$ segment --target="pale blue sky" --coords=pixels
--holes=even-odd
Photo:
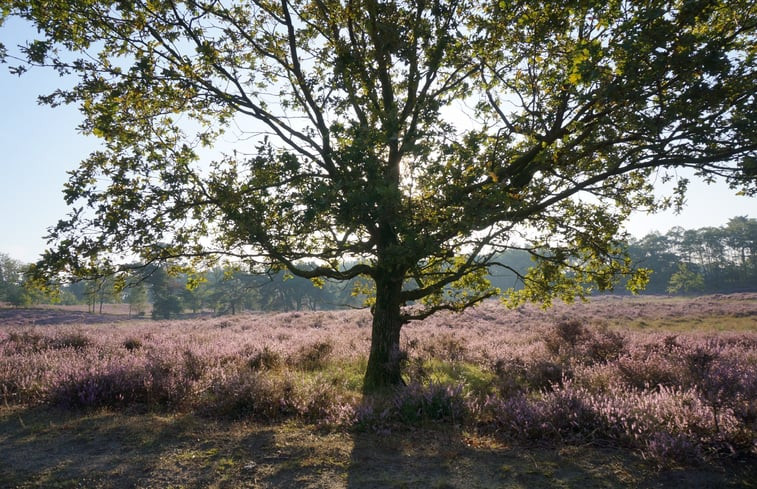
[[[63,84],[72,83],[47,70],[33,70],[20,77],[9,75],[6,65],[0,65],[0,183],[0,251],[25,262],[33,262],[45,247],[44,236],[48,227],[54,225],[67,211],[62,194],[63,185],[67,179],[66,171],[74,169],[99,144],[96,138],[82,136],[76,129],[81,120],[76,107],[61,107],[54,109],[36,104],[37,95],[48,93]],[[757,217],[757,198],[737,197],[725,184],[709,185],[692,181],[686,209],[679,215],[669,212],[652,216],[641,214],[634,216],[628,225],[628,230],[638,238],[652,231],[665,232],[673,226],[692,228],[724,225],[728,219],[737,215]],[[13,19],[0,29],[0,40],[9,50],[32,32]]]

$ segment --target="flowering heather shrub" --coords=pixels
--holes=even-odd
[[[126,338],[122,343],[123,347],[127,349],[128,351],[132,351],[140,349],[143,345],[142,341],[137,338]]]
[[[93,362],[90,366],[71,370],[56,383],[49,395],[49,402],[66,407],[85,407],[120,406],[136,404],[174,408],[183,407],[194,392],[198,376],[195,365],[187,357],[183,359],[150,355],[141,357],[136,356],[106,359],[99,362]]]
[[[643,442],[642,453],[648,458],[664,466],[674,462],[680,464],[690,464],[694,461],[700,461],[705,458],[702,451],[702,447],[694,442],[689,438],[681,434],[672,434],[664,432],[655,432],[648,435]]]
[[[592,363],[597,362],[604,363],[616,360],[626,349],[628,342],[627,338],[623,335],[617,332],[604,329],[596,332],[593,336],[591,341],[586,344],[585,355]]]
[[[269,370],[277,368],[282,365],[281,355],[266,345],[260,350],[253,351],[249,356],[247,363],[252,370]]]
[[[510,437],[530,441],[539,440],[543,441],[547,440],[556,441],[575,438],[575,434],[585,430],[590,431],[595,424],[591,412],[585,406],[582,399],[567,394],[563,391],[555,391],[541,397],[535,398],[522,394],[507,398],[495,397],[488,399],[482,408],[482,417],[498,432]]]
[[[719,431],[720,417],[724,410],[729,410],[745,423],[754,422],[755,406],[757,402],[757,369],[749,367],[726,358],[721,358],[718,354],[698,349],[687,357],[691,378],[691,382],[699,391],[702,399],[711,409],[716,431]]]
[[[148,403],[151,399],[149,377],[144,365],[127,360],[102,371],[96,370],[78,373],[60,381],[52,390],[50,394],[50,402],[63,407],[93,407],[126,405],[140,403]]]
[[[209,416],[248,417],[270,421],[294,418],[313,423],[380,430],[400,424],[432,422],[468,423],[505,437],[559,443],[582,443],[598,440],[632,448],[657,461],[693,461],[715,456],[757,456],[757,332],[675,332],[610,329],[620,321],[654,320],[695,314],[729,316],[732,308],[743,318],[757,315],[757,297],[737,296],[722,300],[706,298],[691,301],[637,300],[606,297],[571,306],[560,304],[548,312],[532,305],[508,310],[491,301],[460,315],[442,314],[405,326],[401,339],[409,385],[384,397],[361,401],[360,382],[370,344],[369,314],[365,311],[296,312],[187,320],[58,325],[0,324],[0,404],[51,404],[76,408],[132,406],[170,410],[192,410]]]
[[[678,386],[682,384],[682,373],[681,359],[674,356],[634,348],[625,355],[618,359],[616,365],[620,374],[618,380],[639,390],[656,389],[660,387],[666,387]]]
[[[294,415],[296,403],[293,402],[292,395],[294,388],[290,381],[286,379],[278,379],[263,375],[238,372],[231,376],[211,385],[202,404],[202,410],[208,414],[234,418],[252,417],[268,421],[278,420]]]
[[[14,351],[18,353],[33,352],[38,352],[48,348],[51,342],[51,338],[40,334],[26,331],[11,331],[3,341],[3,346],[6,351]]]
[[[453,386],[434,383],[427,384],[411,383],[405,387],[397,389],[392,399],[390,413],[392,418],[411,424],[427,421],[462,421],[467,413],[467,408],[463,394],[463,385],[457,385]]]
[[[462,361],[467,359],[467,349],[463,340],[449,333],[444,333],[437,335],[433,334],[419,345],[418,347],[423,356],[428,357],[455,362]]]
[[[432,422],[444,422],[456,424],[470,419],[477,406],[476,402],[464,394],[464,386],[460,384],[452,385],[433,382],[428,383],[412,382],[407,385],[397,388],[388,396],[375,396],[364,400],[352,409],[351,425],[359,429],[380,432],[390,432],[393,425],[402,424],[420,424]]]
[[[50,344],[49,348],[58,349],[66,348],[81,349],[85,348],[95,343],[88,336],[80,332],[73,332],[69,333],[65,333],[54,338]]]
[[[519,358],[508,361],[498,360],[493,366],[496,377],[496,388],[504,398],[524,392],[552,390],[553,386],[561,384],[564,379],[573,377],[569,364],[537,357],[527,362]]]
[[[269,422],[293,418],[297,418],[320,424],[349,426],[354,423],[355,414],[356,396],[343,393],[319,377],[306,382],[291,373],[281,373],[274,375],[261,372],[251,372],[240,369],[229,377],[217,379],[203,395],[200,405],[201,412],[213,416],[219,416],[238,419],[249,417]]]
[[[296,356],[290,358],[290,364],[295,367],[308,371],[319,370],[324,368],[328,359],[331,355],[334,349],[333,344],[329,341],[321,341],[301,347]],[[319,328],[322,326],[313,326]]]
[[[626,338],[619,333],[605,329],[593,331],[585,327],[577,320],[558,322],[545,338],[544,342],[550,354],[560,357],[571,357],[576,361],[586,363],[607,362],[617,359],[625,349],[627,342]]]
[[[590,336],[589,332],[578,320],[571,320],[569,321],[561,321],[556,324],[550,334],[545,337],[545,343],[549,352],[555,355],[565,354],[575,349],[579,342],[586,341]]]

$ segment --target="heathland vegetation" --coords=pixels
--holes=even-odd
[[[60,477],[91,481],[97,487],[148,487],[152,483],[173,484],[181,480],[221,487],[273,487],[287,471],[295,471],[300,480],[322,487],[361,487],[350,472],[361,463],[349,455],[351,444],[374,437],[448,437],[447,448],[478,459],[480,474],[466,474],[481,488],[561,483],[572,464],[588,464],[587,474],[600,470],[597,454],[624,453],[620,467],[636,467],[639,472],[601,481],[587,475],[562,482],[565,486],[639,487],[682,467],[707,476],[687,483],[694,487],[745,486],[754,473],[757,435],[757,294],[738,294],[692,298],[599,297],[572,306],[557,302],[551,310],[526,305],[512,310],[490,301],[461,314],[444,313],[406,326],[401,341],[404,385],[382,395],[363,396],[362,381],[370,339],[370,315],[367,310],[260,313],[166,321],[134,320],[113,316],[109,321],[89,324],[58,311],[0,309],[0,395],[5,415],[0,421],[0,437],[4,460],[0,479],[35,487]],[[86,421],[104,416],[162,425],[176,459],[164,453],[146,464],[152,469],[119,475],[118,466],[130,462],[94,455],[100,465],[88,468],[84,455],[64,465],[43,470],[26,462],[20,454],[45,449],[57,438],[66,439],[65,426],[77,425],[83,436],[113,444],[87,428]],[[271,431],[291,444],[264,452],[224,445],[228,451],[218,455],[218,438],[178,441],[174,437],[199,424],[211,424],[234,440],[240,436],[232,430]],[[410,475],[403,470],[383,476],[383,488],[417,484],[433,487],[473,487],[435,478],[438,466]],[[126,442],[135,461],[168,441]],[[428,457],[439,441],[404,447],[406,457]],[[316,436],[308,455],[280,456]],[[27,427],[24,421],[64,418],[60,428],[45,424]],[[530,452],[540,461],[513,464],[514,454]],[[151,440],[153,435],[132,425],[132,439]],[[542,462],[545,450],[560,450],[561,461]],[[340,474],[327,483],[317,479],[330,471]],[[464,466],[451,470],[464,481]],[[333,450],[346,456],[332,460]],[[85,455],[94,449],[82,446]]]

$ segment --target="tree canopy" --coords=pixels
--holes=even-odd
[[[644,293],[661,294],[683,290],[681,278],[686,277],[696,280],[696,276],[702,278],[701,288],[693,288],[692,292],[716,293],[750,291],[754,291],[757,286],[757,219],[744,216],[736,216],[720,227],[706,227],[698,229],[686,229],[675,227],[665,234],[654,233],[630,242],[629,253],[636,264],[652,270],[651,278],[644,289]],[[681,267],[685,267],[685,271],[681,274]]]
[[[24,46],[15,73],[40,64],[79,78],[76,86],[42,97],[48,104],[77,103],[83,114],[82,131],[102,138],[102,147],[72,172],[64,194],[73,211],[50,230],[51,246],[38,270],[83,275],[102,269],[114,271],[137,256],[145,264],[185,257],[196,262],[224,259],[244,261],[253,269],[282,269],[312,280],[367,278],[374,283],[372,346],[365,381],[367,392],[401,382],[399,340],[401,325],[443,309],[459,310],[502,292],[513,301],[571,298],[592,289],[610,289],[620,276],[634,273],[620,243],[622,223],[632,210],[682,204],[687,180],[675,172],[686,167],[705,180],[723,176],[737,191],[757,193],[756,7],[754,1],[616,1],[333,0],[171,1],[2,1],[2,13],[33,20],[41,35]],[[536,260],[519,293],[496,290],[484,278],[498,254],[507,249],[526,249]],[[652,183],[677,177],[677,193],[657,200]],[[628,282],[633,289],[644,283],[641,270]]]

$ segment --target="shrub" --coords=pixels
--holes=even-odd
[[[396,390],[392,398],[390,410],[393,418],[403,422],[413,424],[430,421],[440,421],[461,422],[465,417],[467,410],[463,394],[463,385],[446,385],[432,382],[426,385],[414,382]]]
[[[501,396],[506,398],[519,394],[525,390],[525,383],[523,380],[523,375],[525,371],[525,366],[520,359],[516,359],[508,361],[503,359],[498,359],[492,367],[495,375],[495,387]]]
[[[183,365],[184,369],[183,376],[192,381],[196,381],[202,378],[208,366],[201,356],[191,350],[185,350],[183,353]]]
[[[616,360],[626,349],[628,342],[627,338],[618,332],[604,330],[594,334],[590,341],[586,342],[585,353],[588,359],[593,363],[605,363]]]
[[[48,348],[51,342],[51,338],[37,333],[24,331],[23,332],[11,331],[3,342],[8,350],[18,353],[33,352],[38,352]]]
[[[483,415],[498,431],[510,437],[529,441],[544,440],[571,440],[579,441],[591,438],[595,434],[597,416],[586,403],[582,394],[569,389],[559,389],[538,398],[532,398],[524,394],[517,395],[509,398],[489,397],[483,407]]]
[[[278,368],[282,363],[281,355],[277,352],[266,346],[261,350],[253,352],[248,359],[247,364],[249,368],[256,371],[259,370],[268,370]]]
[[[439,337],[437,341],[436,356],[452,362],[461,361],[465,359],[467,350],[463,341],[455,336],[445,334]]]
[[[704,455],[701,446],[692,441],[690,438],[681,434],[673,434],[665,432],[655,432],[648,435],[643,442],[642,451],[645,457],[661,466],[669,466],[671,462],[689,464],[704,460]]]
[[[554,355],[563,355],[572,352],[576,345],[590,334],[586,328],[577,320],[572,320],[568,321],[562,321],[556,324],[550,332],[545,337],[544,342],[549,352]]]
[[[73,376],[57,385],[50,394],[51,402],[55,405],[72,408],[114,407],[139,403],[148,404],[150,399],[150,385],[145,380],[145,371],[137,366],[132,365],[115,366],[105,371],[95,371]]]
[[[641,351],[636,351],[617,360],[616,364],[622,381],[638,390],[657,389],[662,386],[681,386],[680,362],[672,361],[668,356],[655,353],[646,354]]]
[[[202,408],[205,413],[222,417],[239,418],[251,417],[265,421],[272,421],[285,418],[295,413],[292,400],[293,384],[287,380],[274,382],[272,378],[262,374],[253,375],[239,373],[221,382],[216,382],[210,387]]]
[[[554,385],[561,385],[564,378],[568,378],[572,377],[570,369],[562,364],[546,360],[542,360],[534,363],[526,370],[526,382],[529,388],[534,391],[547,390],[552,390]]]
[[[135,337],[131,337],[126,339],[122,342],[122,346],[127,350],[131,352],[141,349],[143,345],[142,341]]]
[[[319,370],[324,368],[328,359],[333,351],[333,344],[329,341],[320,341],[309,345],[302,347],[294,358],[290,360],[291,364],[306,371],[310,371]]]
[[[261,373],[251,374],[242,370],[230,377],[216,380],[207,391],[201,405],[201,410],[208,415],[239,419],[250,418],[270,422],[296,417],[312,422],[329,425],[351,425],[355,420],[354,399],[347,398],[330,383],[318,378],[303,382],[290,374],[276,375]]]
[[[548,352],[555,356],[563,358],[570,358],[574,361],[587,364],[598,363],[605,363],[617,359],[624,351],[628,342],[622,334],[606,330],[593,331],[585,327],[579,321],[574,320],[570,321],[563,321],[555,325],[543,340]]]
[[[76,332],[67,333],[53,339],[50,347],[56,349],[70,348],[78,350],[91,346],[93,342],[89,337],[82,333]]]

